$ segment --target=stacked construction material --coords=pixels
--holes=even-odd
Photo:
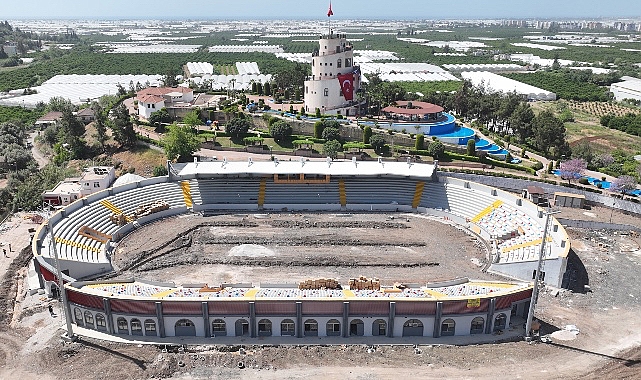
[[[333,279],[315,279],[313,280],[309,279],[299,283],[299,289],[303,290],[308,289],[306,290],[317,289],[341,289],[341,287],[337,280]]]
[[[134,214],[135,218],[138,218],[169,209],[169,205],[166,201],[162,200],[158,200],[152,202],[146,203],[138,206],[136,209]]]
[[[349,285],[350,289],[355,290],[380,290],[380,279],[371,279],[364,276],[360,276],[359,278],[355,279],[349,279]]]

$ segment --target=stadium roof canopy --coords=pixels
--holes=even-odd
[[[293,175],[301,174],[312,175],[324,175],[347,176],[355,175],[416,177],[431,178],[435,169],[435,165],[402,162],[370,161],[307,161],[304,157],[299,161],[227,161],[187,163],[180,171],[179,175],[184,176],[197,175],[198,177],[227,175],[250,176],[272,176],[276,174]]]

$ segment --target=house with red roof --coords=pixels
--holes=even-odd
[[[155,112],[163,108],[181,108],[190,107],[194,99],[193,89],[185,87],[150,87],[142,90],[137,93],[136,99],[138,102],[138,115],[143,118],[147,119]]]

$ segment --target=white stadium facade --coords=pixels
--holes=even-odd
[[[58,293],[55,256],[57,256],[69,307],[66,311],[76,325],[114,335],[150,336],[161,343],[165,337],[186,336],[212,337],[219,336],[289,336],[303,339],[313,336],[386,336],[391,338],[405,336],[441,337],[451,335],[489,334],[507,327],[513,315],[524,317],[528,310],[533,289],[530,276],[536,268],[545,222],[544,211],[527,200],[507,192],[472,182],[437,175],[436,166],[409,162],[307,161],[253,162],[216,161],[169,165],[169,175],[142,180],[89,195],[56,212],[36,231],[32,244],[35,265],[40,285],[49,294]],[[223,284],[215,288],[202,288],[198,286],[137,281],[106,281],[99,278],[112,272],[111,256],[120,242],[130,232],[156,220],[192,213],[234,213],[239,212],[302,211],[345,213],[362,211],[418,213],[448,220],[480,237],[487,245],[491,271],[505,275],[508,281],[473,281],[462,279],[413,286],[403,289],[358,290],[345,286],[338,289],[301,289],[283,284]],[[566,266],[569,249],[569,238],[563,227],[553,217],[544,254],[546,283],[559,287]],[[165,205],[161,211],[131,218],[140,205],[160,201]],[[112,223],[112,215],[123,215],[122,225]]]

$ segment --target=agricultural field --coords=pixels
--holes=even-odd
[[[582,142],[588,142],[596,153],[609,153],[616,149],[620,149],[629,154],[639,154],[641,147],[641,137],[637,136],[633,136],[621,131],[611,129],[600,125],[600,118],[594,114],[576,109],[571,102],[558,101],[554,102],[539,102],[531,103],[535,113],[545,110],[552,111],[557,117],[560,113],[560,110],[565,108],[562,104],[567,104],[572,110],[574,121],[565,123],[567,134],[567,139],[571,146],[575,146]],[[605,108],[607,103],[598,102]],[[585,106],[589,110],[589,106]]]
[[[595,84],[577,80],[564,72],[555,72],[540,71],[533,73],[507,73],[502,75],[511,79],[531,85],[555,93],[557,98],[581,101],[603,101],[608,100],[608,88],[599,86]]]
[[[238,73],[237,69],[235,65],[228,64],[226,65],[219,65],[215,66],[215,70],[214,68],[215,73],[219,73],[221,75],[237,75]]]
[[[569,108],[574,112],[583,113],[594,116],[598,118],[609,114],[620,117],[630,113],[639,114],[641,111],[638,107],[631,107],[608,102],[583,102],[569,101],[567,103]]]

